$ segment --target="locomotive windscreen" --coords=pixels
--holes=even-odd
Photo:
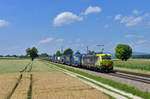
[[[103,58],[101,59],[106,60],[111,60],[111,56],[106,55],[101,57]]]

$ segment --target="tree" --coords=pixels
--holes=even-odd
[[[65,55],[69,55],[73,54],[73,50],[70,48],[69,48],[65,50],[63,54]]]
[[[12,57],[17,57],[17,55],[12,55]]]
[[[26,50],[27,56],[31,55],[30,54],[30,50],[32,49],[28,48]]]
[[[115,55],[117,58],[122,60],[123,62],[123,60],[127,61],[132,55],[132,49],[129,45],[119,44],[118,44],[115,49]]]
[[[37,48],[33,47],[31,48],[33,49],[27,48],[26,51],[27,55],[29,55],[31,57],[32,61],[37,57],[38,57],[38,52]]]
[[[80,54],[80,52],[78,51],[74,54]]]
[[[61,56],[62,55],[60,51],[57,51],[55,55],[56,56]]]
[[[4,56],[6,57],[10,57],[9,53],[8,55]]]
[[[40,57],[47,57],[50,56],[46,53],[41,53]]]

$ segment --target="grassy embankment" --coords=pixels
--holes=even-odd
[[[113,87],[118,89],[123,90],[126,92],[128,92],[141,97],[145,99],[150,99],[150,93],[146,92],[143,92],[132,87],[128,86],[124,84],[119,83],[111,80],[99,77],[91,75],[87,73],[77,70],[76,70],[69,68],[63,66],[58,64],[54,64],[57,66],[61,68],[65,69],[74,73],[76,73],[87,77],[95,80],[101,82],[105,84],[107,84]]]
[[[142,73],[146,74],[150,74],[150,60],[146,59],[129,59],[128,61],[114,60],[114,65],[115,69],[123,70],[128,71]]]

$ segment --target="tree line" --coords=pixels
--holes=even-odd
[[[116,58],[121,59],[123,61],[127,61],[132,55],[132,48],[128,45],[122,44],[118,44],[115,49],[115,54]],[[30,48],[32,49],[28,48],[26,50],[27,55],[25,56],[30,56],[32,60],[32,61],[37,57],[39,57],[37,48],[34,47]],[[74,53],[75,52],[70,48],[66,49],[64,52],[60,52],[59,50],[53,55],[55,56],[70,55]],[[91,55],[96,54],[94,51],[90,51],[90,50],[86,53]],[[44,53],[42,54],[41,55],[41,56],[46,57],[50,56],[49,55],[45,53]],[[76,52],[75,53],[76,54],[82,54],[78,51]]]
[[[118,44],[115,49],[115,54],[116,58],[121,59],[123,61],[127,61],[132,55],[132,49],[129,45],[123,44]],[[62,54],[60,51],[55,52],[57,53],[53,55],[57,56],[65,55],[69,55],[73,54],[73,50],[70,48],[66,49]],[[97,53],[94,51],[88,50],[87,54],[93,55]],[[78,51],[74,54],[80,54],[80,52]]]
[[[137,59],[150,59],[150,54],[147,54],[143,55],[134,55],[130,58]]]
[[[126,61],[130,58],[150,58],[150,55],[140,55],[132,56],[132,49],[129,45],[123,44],[118,44],[115,49],[115,54],[116,58],[123,60],[121,61]],[[29,57],[33,60],[38,57],[48,57],[50,56],[46,53],[38,54],[38,49],[34,47],[30,48],[27,48],[26,50],[26,54],[25,56],[21,55],[23,56],[19,56],[20,57],[29,58]],[[78,51],[77,51],[74,53],[74,51],[70,48],[66,48],[68,49],[64,50],[64,52],[62,52],[58,51],[60,50],[56,51],[57,52],[53,55],[56,56],[69,55],[74,54],[72,53],[77,54],[82,54]],[[93,51],[90,50],[86,53],[92,55],[97,54],[95,53],[97,52]],[[13,57],[19,57],[17,56],[17,55],[13,55]],[[10,57],[9,55],[8,57]]]
[[[57,53],[53,55],[55,56],[59,56],[66,55],[71,55],[75,52],[70,48],[66,49],[64,52],[60,52],[59,50],[56,52]],[[76,52],[74,53],[76,54],[80,54],[80,52],[78,51]]]

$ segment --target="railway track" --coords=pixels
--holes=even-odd
[[[150,75],[143,74],[132,72],[125,71],[119,70],[114,70],[114,72],[116,72],[128,74],[138,76],[143,77],[150,78]]]
[[[113,76],[127,79],[136,81],[148,84],[150,84],[150,78],[141,76],[133,75],[126,73],[120,73],[116,72],[115,73],[111,73],[107,74]]]
[[[114,70],[116,71],[114,71],[111,73],[104,73],[107,75],[113,76],[117,77],[131,80],[144,83],[149,84],[150,84],[150,75],[148,75],[136,73],[124,71]],[[86,68],[83,68],[75,67],[62,64],[65,66],[67,66],[67,67],[76,69],[81,70],[86,70],[83,72],[88,72],[86,73],[90,72],[94,72],[98,74],[102,73],[97,71],[92,71]],[[54,63],[57,64],[59,63]]]

